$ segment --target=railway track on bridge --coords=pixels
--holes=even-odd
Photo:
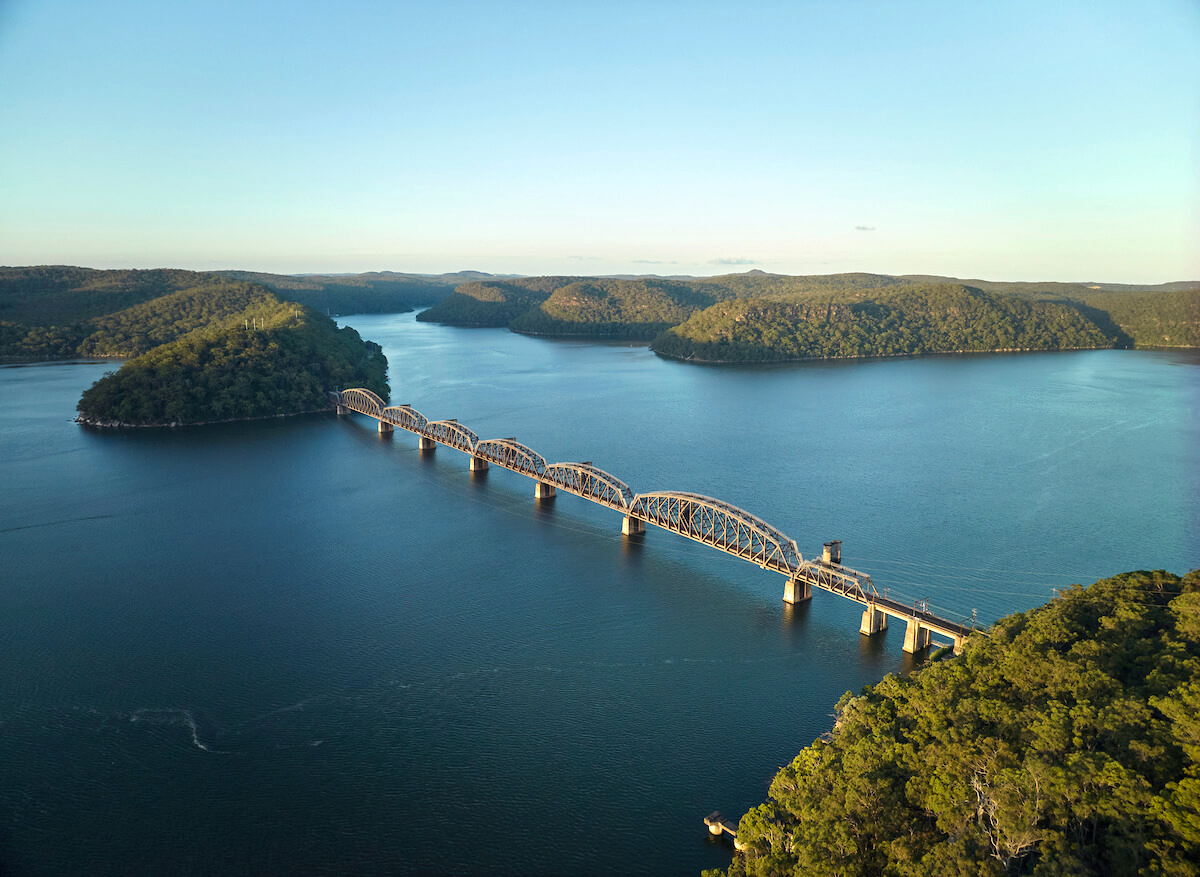
[[[622,533],[628,536],[644,533],[648,523],[787,576],[783,601],[794,604],[810,599],[813,587],[828,591],[864,606],[860,634],[871,636],[886,630],[889,617],[906,622],[904,651],[918,654],[931,644],[931,633],[950,637],[957,654],[975,626],[940,617],[921,604],[909,605],[878,593],[869,575],[841,565],[840,541],[826,542],[821,559],[805,559],[793,539],[754,515],[728,503],[699,494],[670,491],[636,494],[625,482],[587,462],[549,463],[538,453],[513,438],[483,439],[456,420],[430,421],[410,405],[389,405],[369,389],[351,389],[329,394],[339,415],[352,411],[376,419],[380,433],[392,433],[396,427],[418,435],[420,449],[431,450],[441,444],[469,455],[471,471],[483,471],[493,464],[535,480],[535,497],[548,500],[562,490],[623,513]]]

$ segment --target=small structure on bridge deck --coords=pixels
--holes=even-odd
[[[732,821],[722,816],[719,811],[715,811],[703,820],[712,835],[719,836],[726,832],[733,837],[735,850],[742,851],[746,848],[743,844],[739,843],[736,837],[737,831],[737,825]]]
[[[823,562],[826,564],[841,564],[841,540],[832,540],[823,544]]]
[[[540,500],[553,499],[556,495],[556,489],[554,485],[549,484],[539,481],[535,482],[535,498]]]
[[[622,534],[626,536],[640,535],[646,533],[645,523],[643,520],[627,515],[623,517],[622,528]]]

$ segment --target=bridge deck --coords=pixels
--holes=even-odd
[[[974,628],[950,621],[919,607],[878,594],[869,576],[839,564],[803,560],[795,542],[759,518],[722,501],[691,493],[664,492],[633,495],[631,490],[618,479],[586,463],[546,463],[545,459],[514,439],[480,440],[472,431],[452,420],[428,422],[409,406],[395,406],[388,410],[377,395],[362,389],[329,394],[339,406],[391,424],[471,455],[479,454],[493,464],[565,490],[638,519],[817,587],[907,622],[914,621],[928,630],[955,638],[958,645]]]

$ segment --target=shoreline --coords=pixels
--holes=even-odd
[[[89,418],[81,414],[76,417],[73,422],[85,427],[103,430],[128,429],[157,429],[168,428],[172,429],[221,424],[251,422],[319,414],[334,411],[333,406],[310,410],[253,417],[233,418],[185,423],[176,422],[162,423],[148,423],[138,424]]]
[[[1075,347],[1061,348],[1019,348],[984,350],[956,350],[857,355],[853,356],[823,356],[770,359],[702,359],[691,356],[681,356],[660,351],[650,346],[654,353],[662,358],[680,362],[711,365],[761,365],[806,362],[825,362],[912,357],[989,355],[1001,354],[1042,353],[1073,352],[1095,350],[1146,350],[1197,349],[1188,347],[1168,348]]]

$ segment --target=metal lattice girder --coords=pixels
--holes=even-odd
[[[403,405],[385,407],[380,414],[381,419],[414,433],[423,434],[428,422],[424,416],[409,405]]]
[[[445,420],[427,423],[421,434],[440,443],[457,449],[467,453],[474,454],[479,441],[478,436],[472,431],[455,420]]]
[[[870,603],[878,600],[879,596],[870,576],[847,567],[839,566],[834,567],[811,561],[805,561],[800,575],[813,585],[849,598],[860,603]]]
[[[795,542],[767,523],[745,511],[725,502],[697,494],[676,492],[658,492],[637,495],[629,511],[630,515],[768,568],[790,575],[802,568],[803,560]]]
[[[362,388],[355,388],[342,391],[341,395],[342,403],[346,408],[377,418],[386,404],[378,395],[368,389]]]
[[[505,468],[540,479],[544,477],[547,466],[545,459],[534,451],[512,438],[479,441],[475,449],[475,455]]]
[[[634,493],[625,483],[608,473],[588,463],[574,463],[566,462],[552,464],[546,467],[545,477],[552,483],[560,488],[621,511],[627,511],[634,499]]]

